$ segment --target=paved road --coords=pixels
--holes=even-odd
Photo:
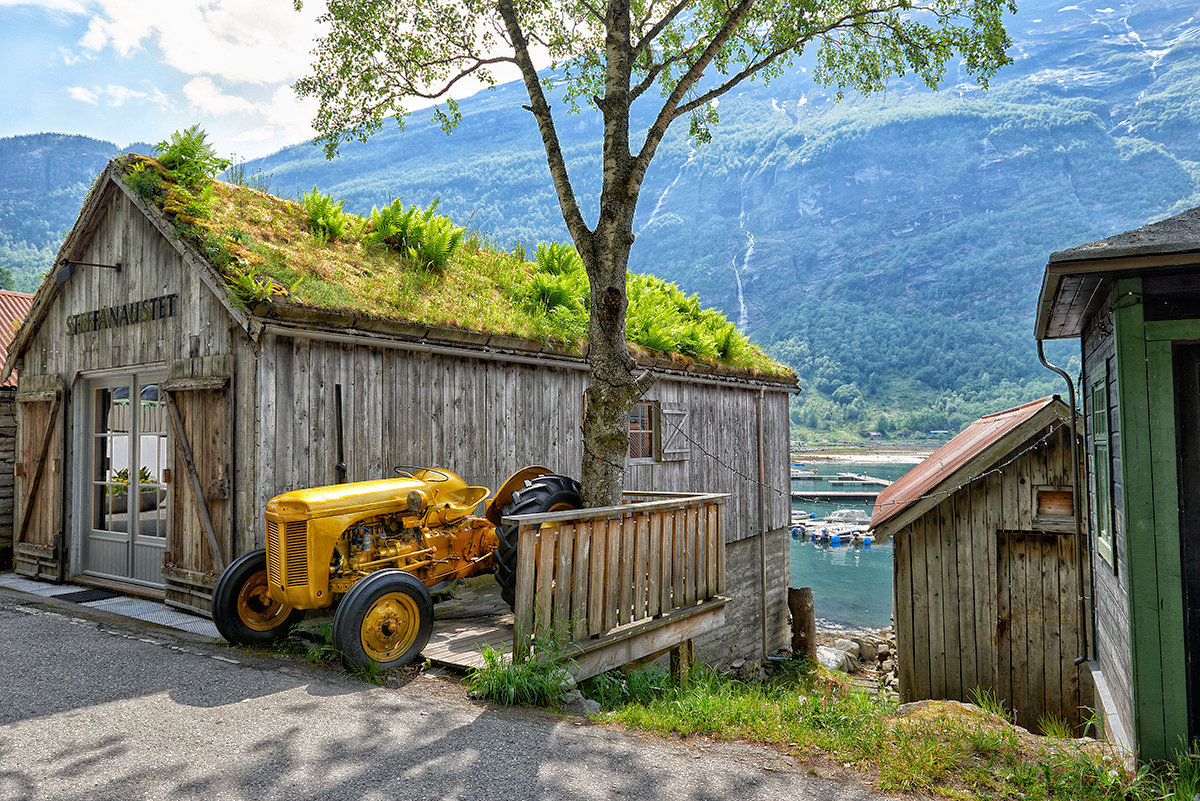
[[[377,688],[305,663],[251,655],[178,632],[58,601],[0,589],[0,799],[83,801],[270,799],[461,799],[468,801],[543,799],[727,799],[731,801],[875,798],[807,775],[793,761],[763,749],[725,744],[696,745],[645,737],[571,718],[475,704],[439,679],[420,678],[398,688]]]

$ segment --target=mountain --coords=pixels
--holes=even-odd
[[[1037,362],[1032,334],[1034,303],[1049,252],[1107,236],[1200,203],[1200,26],[1190,2],[1163,0],[1090,8],[1033,0],[1009,23],[1014,62],[994,78],[986,92],[952,75],[939,93],[899,80],[882,96],[834,103],[830,92],[810,81],[810,62],[801,62],[767,86],[749,84],[722,99],[712,142],[693,148],[683,124],[664,141],[643,188],[631,267],[667,278],[725,311],[757,342],[798,371],[805,391],[793,404],[793,419],[810,437],[878,429],[897,432],[959,427],[979,414],[1062,389],[1059,380]],[[399,195],[405,203],[429,204],[506,245],[567,238],[531,114],[521,109],[523,89],[511,83],[462,103],[463,123],[449,138],[427,119],[412,118],[404,132],[392,126],[327,162],[315,146],[298,144],[246,166],[257,182],[291,195],[316,185],[362,213]],[[581,203],[593,215],[597,201],[599,118],[589,113],[559,117],[559,132]],[[1079,372],[1075,348],[1048,347],[1051,360]]]
[[[46,133],[0,138],[0,265],[12,274],[3,287],[32,292],[48,268],[67,230],[74,224],[83,199],[97,174],[121,149],[111,143],[82,136]]]

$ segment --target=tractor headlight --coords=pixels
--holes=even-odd
[[[413,490],[408,493],[407,500],[407,507],[409,512],[416,513],[421,511],[424,505],[424,497],[420,492]]]

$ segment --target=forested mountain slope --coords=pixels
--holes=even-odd
[[[981,413],[1062,389],[1057,379],[1037,363],[1032,335],[1034,303],[1047,255],[1200,204],[1200,25],[1193,0],[1083,6],[1032,0],[1011,23],[1014,63],[994,79],[988,92],[953,79],[937,94],[901,81],[884,96],[835,103],[800,64],[765,88],[753,84],[722,100],[712,143],[693,148],[683,125],[666,140],[645,181],[631,268],[668,278],[728,313],[757,342],[798,371],[805,391],[794,408],[794,421],[821,432],[955,428]],[[449,138],[422,117],[345,148],[331,163],[313,145],[297,145],[247,166],[278,191],[294,194],[317,185],[361,213],[399,196],[408,204],[442,199],[439,210],[504,244],[567,239],[531,114],[520,109],[524,90],[510,84],[462,103],[463,125]],[[600,120],[588,113],[560,118],[560,134],[584,208],[596,206]],[[1077,361],[1072,347],[1050,349],[1054,361]],[[0,216],[0,231],[11,236],[7,217]]]

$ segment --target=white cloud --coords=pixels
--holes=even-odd
[[[150,0],[92,0],[90,25],[79,44],[91,52],[110,48],[123,58],[156,43],[164,64],[190,76],[207,75],[233,82],[265,85],[296,80],[310,65],[309,51],[320,30],[315,18],[323,9],[321,3],[307,3],[303,12],[294,11],[291,3],[282,0],[266,3],[247,3],[242,0],[209,0],[196,4]]]
[[[196,109],[215,116],[221,116],[237,114],[253,114],[257,110],[255,104],[242,97],[224,92],[210,77],[199,77],[193,79],[183,86],[183,92],[189,103]]]
[[[134,90],[124,86],[110,84],[105,87],[104,93],[108,98],[111,105],[118,107],[133,99],[142,99],[148,97],[145,92]]]
[[[99,105],[99,97],[95,92],[84,87],[76,86],[66,88],[69,96],[77,100],[94,105]]]

